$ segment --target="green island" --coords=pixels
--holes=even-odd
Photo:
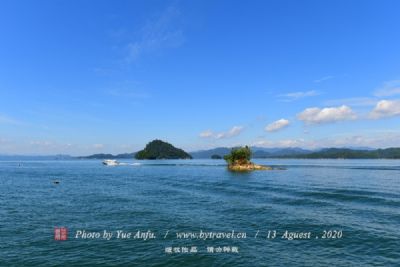
[[[157,139],[148,143],[144,149],[139,151],[135,154],[135,158],[140,160],[149,159],[147,160],[164,159],[192,159],[192,156],[183,150],[175,147],[172,145],[166,142]]]
[[[241,147],[232,149],[230,154],[224,156],[224,159],[227,161],[228,165],[228,169],[232,171],[243,171],[264,170],[272,170],[272,167],[268,166],[264,166],[255,164],[250,161],[252,153],[250,148],[247,146],[243,147]]]

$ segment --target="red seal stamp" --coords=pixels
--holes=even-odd
[[[54,230],[54,240],[60,241],[64,241],[67,240],[67,234],[68,232],[66,227],[55,227]]]

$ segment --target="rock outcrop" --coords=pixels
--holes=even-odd
[[[249,163],[239,164],[240,163],[232,164],[228,165],[228,169],[232,171],[244,171],[263,170],[272,170],[272,167],[268,166],[258,165],[251,162],[247,162]]]

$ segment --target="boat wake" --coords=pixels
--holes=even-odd
[[[123,163],[119,163],[118,165],[125,166],[140,166],[143,164],[139,163],[127,163],[121,162]]]

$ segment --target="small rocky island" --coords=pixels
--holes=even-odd
[[[166,159],[192,159],[192,156],[183,150],[175,147],[172,145],[166,142],[156,139],[147,144],[145,148],[144,149],[139,151],[135,154],[135,158],[140,160],[149,159],[147,160]]]
[[[241,147],[232,149],[231,153],[225,156],[224,157],[228,164],[228,169],[232,171],[243,171],[264,170],[272,170],[272,167],[268,166],[264,166],[255,164],[250,161],[252,153],[250,148],[247,146],[243,147]]]

